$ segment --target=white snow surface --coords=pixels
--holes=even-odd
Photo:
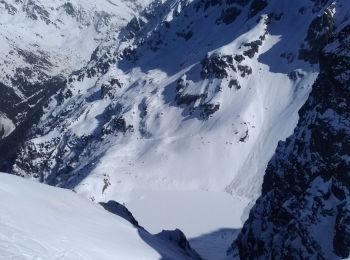
[[[208,91],[214,103],[220,103],[220,110],[207,120],[198,120],[194,118],[184,118],[183,108],[167,104],[167,90],[179,77],[197,70],[198,63],[191,64],[171,75],[165,70],[171,63],[171,57],[184,56],[184,49],[170,46],[157,54],[151,53],[139,62],[141,66],[126,72],[113,67],[108,74],[97,80],[95,87],[86,90],[86,86],[91,86],[91,82],[73,87],[73,92],[87,93],[81,95],[80,100],[86,99],[90,95],[99,91],[100,83],[109,78],[118,77],[128,86],[118,90],[117,102],[123,106],[122,114],[128,124],[132,124],[135,132],[124,137],[106,137],[103,154],[89,174],[77,187],[77,192],[90,194],[99,200],[115,197],[122,198],[132,191],[138,189],[163,190],[186,190],[227,192],[252,199],[259,197],[262,179],[267,163],[273,154],[279,140],[283,140],[292,133],[298,118],[297,111],[305,101],[318,74],[318,68],[299,61],[288,64],[279,57],[280,53],[287,50],[297,53],[300,43],[304,38],[306,29],[302,25],[308,17],[297,20],[286,12],[283,24],[277,24],[273,29],[283,35],[268,34],[259,52],[259,58],[247,59],[243,62],[252,68],[253,74],[239,80],[243,88],[238,91],[226,87],[225,82],[221,82],[223,90],[215,95]],[[107,106],[105,99],[84,104],[86,113],[75,119],[69,131],[78,136],[89,135],[93,129],[98,127],[98,115]],[[263,18],[260,23],[228,44],[213,51],[223,54],[241,54],[240,43],[254,40],[264,32]],[[287,75],[298,68],[304,77],[292,81]],[[102,195],[101,189],[106,174],[112,184]],[[196,54],[197,43],[188,42],[186,52]],[[142,103],[147,105],[147,115],[141,119],[139,108]],[[200,93],[203,89],[196,85],[189,87],[186,91]],[[202,30],[196,31],[197,38],[204,38],[206,25],[202,24]],[[239,141],[248,129],[250,137],[244,142]],[[149,134],[146,138],[138,132],[142,127]],[[226,29],[222,29],[211,33],[222,35]],[[205,37],[206,41],[213,41],[217,36]],[[286,24],[294,26],[286,31]],[[204,86],[211,83],[199,81]],[[33,141],[40,143],[42,137]],[[276,60],[272,65],[266,62]],[[240,21],[234,23],[239,28]],[[88,120],[84,118],[92,118],[94,122]],[[292,38],[296,41],[286,41]],[[275,72],[276,68],[281,71]]]
[[[145,231],[139,231],[127,221],[106,211],[100,206],[78,195],[71,191],[36,183],[8,174],[0,173],[0,260],[11,260],[16,259],[27,260],[64,260],[114,260],[119,259],[123,260],[162,259],[188,259],[177,251],[175,247],[158,238],[154,237]]]
[[[211,95],[210,88],[217,84],[197,79],[186,91],[191,94],[200,93],[209,85],[209,100],[220,105],[220,110],[207,120],[203,121],[195,118],[184,118],[184,109],[167,104],[167,98],[171,98],[169,87],[185,74],[189,77],[198,72],[198,63],[190,63],[199,55],[198,46],[215,46],[215,40],[223,37],[227,32],[227,27],[209,30],[212,25],[201,17],[196,23],[194,40],[179,44],[163,39],[169,46],[155,54],[146,52],[145,57],[130,71],[125,72],[115,67],[102,79],[98,79],[95,87],[86,92],[80,87],[73,87],[75,92],[85,93],[81,99],[99,91],[100,84],[108,78],[117,77],[128,87],[118,90],[117,102],[123,106],[122,114],[128,124],[132,124],[135,130],[134,134],[121,137],[106,137],[104,149],[95,154],[102,154],[87,177],[75,188],[79,193],[102,202],[111,198],[126,202],[144,226],[153,231],[159,231],[167,223],[166,227],[171,228],[177,225],[190,237],[212,232],[221,228],[238,227],[243,223],[245,209],[250,207],[248,201],[253,201],[259,196],[263,177],[267,164],[274,152],[279,140],[283,140],[292,133],[298,119],[297,111],[304,103],[318,74],[318,67],[296,60],[290,64],[280,57],[281,52],[289,52],[296,56],[301,43],[305,37],[310,16],[296,18],[295,14],[302,4],[290,6],[275,1],[269,8],[284,11],[283,22],[270,26],[270,31],[258,53],[253,59],[247,59],[242,63],[251,67],[254,73],[246,77],[237,76],[242,88],[238,91],[228,88],[225,82],[216,82],[222,86],[222,91]],[[237,31],[239,36],[217,49],[210,51],[222,54],[242,54],[241,43],[253,41],[263,34],[266,27],[262,18],[259,24],[246,22],[243,18],[234,22],[230,30]],[[79,129],[85,129],[85,134],[91,133],[92,122],[86,123],[82,116],[76,119],[70,131],[79,136],[84,135]],[[93,103],[85,104],[88,118],[95,118],[95,127],[97,127],[97,106],[106,107],[106,100],[99,100]],[[303,76],[294,81],[287,75],[297,69]],[[179,61],[184,65],[173,72],[167,68],[175,67],[173,60]],[[147,105],[147,114],[142,119],[139,109],[142,104]],[[102,190],[107,175],[111,184],[103,193]],[[187,212],[183,216],[171,215],[172,211]],[[211,218],[212,207],[218,211],[217,218]],[[244,142],[239,141],[249,130],[249,138]],[[139,134],[138,129],[146,130],[148,137]],[[231,199],[226,198],[226,193],[233,194]],[[145,204],[151,209],[146,211]],[[157,214],[157,218],[153,218],[153,214]],[[270,11],[264,9],[264,14]]]
[[[12,133],[12,132],[15,128],[15,124],[5,115],[1,113],[0,114],[0,139],[7,137],[8,135]]]
[[[159,232],[161,228],[174,229],[178,228],[185,231],[187,238],[193,238],[199,237],[206,232],[214,232],[223,228],[234,228],[238,229],[242,226],[247,215],[242,218],[242,213],[250,201],[240,197],[234,196],[221,192],[195,191],[165,191],[139,191],[132,193],[132,196],[126,204],[127,208],[131,211],[136,219],[141,219],[140,224],[146,228],[150,232],[155,233]]]

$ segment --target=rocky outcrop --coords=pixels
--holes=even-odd
[[[178,229],[173,230],[164,230],[161,232],[152,236],[159,241],[163,241],[167,244],[171,245],[172,248],[180,251],[184,255],[186,259],[201,260],[202,258],[191,246],[184,233]],[[137,228],[139,233],[141,237],[147,241],[149,240],[148,236],[151,235],[141,226],[140,226],[138,222],[127,208],[126,206],[119,203],[115,201],[110,201],[106,202],[101,202],[99,203],[103,208],[111,213],[123,218],[132,224],[136,228]]]
[[[201,72],[201,76],[203,79],[213,77],[221,79],[229,76],[229,70],[236,71],[236,69],[234,65],[234,60],[232,56],[230,55],[220,55],[216,53],[215,53],[211,55],[207,55],[203,61],[201,62],[202,68]]]
[[[138,222],[134,217],[130,211],[126,208],[126,206],[119,203],[111,200],[112,201],[104,202],[100,202],[100,205],[106,210],[110,212],[123,218],[128,221],[136,227],[141,228],[141,227]]]
[[[268,1],[266,0],[255,0],[251,3],[248,17],[250,18],[254,16],[267,7],[268,3]]]
[[[202,258],[191,246],[188,241],[185,235],[181,230],[177,229],[173,230],[164,230],[158,234],[154,235],[157,237],[167,242],[171,243],[175,246],[181,249],[184,253],[186,255],[191,259],[196,260],[201,260]]]
[[[317,63],[320,55],[321,50],[332,40],[335,27],[332,13],[331,8],[327,8],[323,14],[315,18],[310,25],[306,39],[299,52],[299,58],[308,61],[312,63]]]

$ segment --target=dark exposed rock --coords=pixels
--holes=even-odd
[[[297,70],[294,70],[296,71],[292,71],[291,74],[290,72],[288,76],[290,79],[295,81],[303,77],[304,75],[303,73]]]
[[[283,13],[277,13],[273,12],[268,14],[268,19],[267,24],[270,24],[272,20],[276,21],[280,21],[283,16]]]
[[[197,95],[183,94],[177,94],[175,98],[177,105],[189,105],[193,103],[199,99],[203,98],[202,97],[201,95]]]
[[[75,10],[72,4],[73,3],[67,2],[63,5],[63,7],[67,14],[72,15],[70,16],[74,16],[76,11]]]
[[[208,104],[203,104],[198,108],[202,110],[201,115],[201,116],[203,119],[207,119],[220,109],[220,104],[216,104],[206,103]]]
[[[259,39],[248,43],[246,43],[242,46],[249,47],[249,49],[244,51],[243,53],[244,55],[250,57],[248,58],[253,58],[256,53],[258,53],[260,45],[261,47],[262,45],[263,41]]]
[[[141,228],[139,225],[138,221],[137,221],[129,210],[123,205],[115,201],[111,200],[106,203],[104,202],[100,202],[100,205],[106,210],[114,214],[123,218],[128,221],[136,227]]]
[[[248,56],[249,58],[253,58],[256,53],[258,53],[260,45],[261,47],[265,39],[267,32],[266,32],[258,38],[260,39],[258,40],[257,40],[243,44],[244,47],[248,47],[249,49],[244,51],[243,54],[244,56]]]
[[[235,55],[234,58],[238,63],[241,63],[244,59],[245,61],[245,57],[242,55]]]
[[[191,259],[197,260],[201,260],[202,259],[200,255],[194,250],[193,250],[186,237],[182,231],[178,229],[172,231],[166,230],[164,230],[158,234],[155,235],[160,238],[162,238],[161,239],[172,243],[177,247],[178,247]]]
[[[3,0],[1,0],[0,3],[0,4],[4,5],[4,6],[8,13],[9,14],[13,15],[17,13],[18,9],[17,11],[17,8],[10,4],[9,4]]]
[[[231,6],[223,10],[222,11],[221,16],[217,19],[217,23],[223,22],[224,23],[228,25],[235,21],[237,17],[241,14],[241,10],[234,6]]]
[[[252,68],[247,65],[240,65],[240,63],[237,67],[240,72],[241,72],[241,76],[244,77],[247,75],[253,74],[252,73]]]
[[[334,250],[336,254],[342,258],[346,258],[349,257],[350,253],[350,213],[349,204],[346,203],[345,199],[344,197],[344,202],[337,207],[337,213],[335,225],[335,233],[333,243]]]
[[[133,38],[136,34],[140,32],[143,27],[146,23],[142,19],[138,17],[135,17],[128,23],[127,28],[129,31],[128,38]]]
[[[251,3],[249,12],[248,17],[249,18],[253,17],[261,11],[267,7],[268,3],[266,0],[255,0]]]
[[[238,90],[241,89],[241,85],[239,83],[237,79],[231,79],[229,82],[228,86],[229,88],[233,88],[233,87]]]
[[[193,94],[185,93],[190,84],[187,80],[186,82],[185,75],[178,80],[177,85],[175,100],[176,101],[176,105],[181,106],[185,106],[189,111],[190,115],[199,118],[197,119],[202,119],[206,120],[212,116],[216,112],[220,109],[220,104],[216,103],[212,103],[205,101],[207,94],[206,92],[199,94]]]
[[[239,142],[247,142],[249,139],[249,129],[247,128],[245,132],[244,131],[244,135],[239,139]],[[245,124],[246,126],[246,123]]]
[[[203,97],[205,97],[201,94],[191,94],[185,93],[185,91],[189,85],[189,84],[184,77],[181,77],[177,82],[176,92],[175,101],[177,105],[185,105],[187,106],[192,104]]]
[[[197,260],[202,260],[201,256],[192,248],[186,237],[182,231],[178,229],[174,230],[164,230],[159,233],[154,235],[154,237],[171,244],[176,250],[180,250],[182,254],[190,259]],[[150,234],[141,226],[139,224],[132,214],[126,207],[126,206],[112,200],[111,200],[106,203],[102,202],[99,203],[103,208],[111,213],[120,217],[126,220],[131,223],[134,227],[138,229],[140,236],[147,241],[148,241]]]
[[[117,85],[119,88],[122,88],[122,84],[118,78],[114,78],[110,80],[109,83],[113,86]]]
[[[115,94],[115,88],[109,84],[102,84],[101,87],[101,98],[109,97],[109,98],[113,99]]]
[[[305,40],[306,44],[302,45],[299,54],[299,58],[303,60],[309,61],[311,63],[318,63],[318,58],[322,49],[331,41],[333,37],[334,27],[334,23],[332,15],[330,10],[326,9],[323,15],[316,17],[312,22],[309,27],[307,36]]]
[[[64,89],[60,91],[55,97],[56,101],[57,99],[57,104],[59,105],[63,104],[63,102],[67,99],[71,98],[72,97],[72,93],[70,89]]]
[[[122,117],[117,117],[113,118],[109,124],[105,127],[102,129],[103,134],[107,134],[118,133],[118,132],[122,133],[133,132],[134,130],[134,129],[133,125],[128,125],[123,117],[121,116]]]
[[[43,20],[47,24],[51,23],[50,19],[50,15],[48,11],[43,8],[43,7],[36,4],[35,1],[31,0],[29,0],[23,6],[23,8],[26,13],[28,17],[34,20],[38,20],[39,19]]]
[[[117,91],[116,87],[121,88],[122,88],[122,85],[119,79],[115,78],[114,78],[109,81],[101,85],[101,98],[105,98],[108,97],[111,99],[115,98]]]
[[[132,61],[136,60],[136,51],[134,47],[130,46],[128,47],[124,49],[123,48],[122,54],[122,58],[126,59],[127,60]]]
[[[205,79],[213,77],[221,79],[224,78],[228,77],[228,70],[236,71],[236,69],[234,65],[233,57],[230,55],[220,55],[216,53],[215,53],[211,55],[207,55],[203,61],[202,59],[201,66],[202,64],[201,76],[204,80]]]
[[[0,171],[11,172],[12,166],[16,160],[17,154],[30,132],[32,128],[38,121],[42,115],[47,100],[56,92],[61,89],[66,89],[66,80],[61,77],[56,77],[36,84],[28,82],[23,76],[22,81],[14,81],[17,83],[22,85],[20,86],[26,89],[27,95],[32,95],[29,101],[16,106],[14,100],[19,100],[18,96],[16,96],[12,89],[8,88],[0,83],[0,90],[3,86],[4,90],[0,98],[0,109],[5,112],[8,111],[7,115],[17,124],[16,129],[6,138],[0,141]],[[31,91],[35,93],[38,89],[41,90],[39,95],[33,95]],[[25,111],[27,111],[25,115],[19,113]],[[5,100],[10,97],[12,99]],[[33,171],[34,173],[38,171]],[[1,100],[1,98],[5,99]]]

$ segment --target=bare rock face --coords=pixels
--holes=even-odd
[[[234,60],[232,56],[228,55],[219,55],[215,53],[215,54],[210,56],[206,56],[205,59],[201,62],[202,66],[201,77],[204,78],[211,78],[209,77],[221,78],[221,79],[229,76],[228,70],[231,70],[236,71],[236,69],[234,65]]]
[[[248,17],[252,17],[254,16],[261,11],[268,5],[268,1],[266,0],[254,0],[251,4],[249,13]]]
[[[322,50],[328,43],[332,41],[333,35],[335,28],[333,17],[331,11],[331,7],[325,10],[324,14],[315,18],[312,22],[309,28],[307,38],[306,36],[305,42],[302,46],[299,53],[299,58],[306,60],[312,63],[317,63],[319,55]]]

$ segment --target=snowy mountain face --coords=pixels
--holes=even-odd
[[[88,61],[94,49],[100,44],[103,39],[128,22],[147,1],[140,2],[134,1],[109,1],[105,0],[93,1],[89,0],[81,1],[71,1],[59,0],[51,1],[29,0],[2,0],[0,4],[0,69],[1,73],[0,90],[2,94],[0,98],[0,134],[0,138],[4,138],[14,131],[12,137],[2,145],[2,150],[6,150],[6,160],[9,164],[17,149],[11,149],[22,141],[26,131],[34,124],[40,116],[43,105],[47,103],[47,99],[60,89],[66,87],[65,77]],[[8,164],[1,167],[5,170],[10,166]]]
[[[127,202],[134,193],[141,190],[152,191],[189,191],[228,192],[242,201],[254,200],[259,196],[266,165],[276,149],[277,143],[291,134],[298,120],[298,110],[306,100],[319,71],[318,64],[312,59],[315,43],[307,39],[309,27],[313,20],[324,11],[325,1],[300,1],[292,4],[288,1],[171,1],[155,1],[125,26],[109,34],[93,52],[87,65],[65,77],[63,87],[59,80],[57,91],[47,102],[40,118],[36,115],[37,120],[8,168],[12,173],[33,178],[52,185],[70,188],[94,200],[101,201],[112,199]]]
[[[157,235],[152,235],[142,228],[126,221],[124,216],[120,216],[126,210],[123,206],[115,207],[114,215],[106,211],[100,206],[69,191],[31,182],[6,174],[0,173],[0,200],[1,204],[0,239],[0,259],[61,259],[74,260],[117,259],[172,259],[176,260],[201,259],[198,255],[189,245],[183,234],[179,230],[163,232]]]
[[[290,135],[297,121],[297,111],[305,101],[318,72],[318,66],[298,58],[301,46],[307,34],[307,26],[318,13],[313,10],[315,3],[307,1],[292,5],[278,1],[234,1],[230,2],[172,1],[160,2],[156,1],[112,38],[105,41],[94,52],[88,65],[69,76],[66,87],[52,97],[36,127],[32,129],[32,135],[18,154],[11,172],[21,175],[31,172],[33,178],[55,185],[72,188],[98,200],[109,198],[122,198],[130,191],[137,189],[150,189],[227,191],[233,194],[253,199],[258,196],[265,168],[279,141]]]
[[[142,11],[129,2],[91,1],[76,2],[52,1],[48,4],[31,1],[11,3],[16,8],[0,19],[19,19],[8,23],[9,29],[2,34],[14,56],[5,47],[3,56],[8,65],[0,65],[6,73],[0,85],[6,95],[0,96],[0,137],[0,154],[3,170],[55,186],[70,188],[96,202],[118,201],[144,209],[141,216],[153,218],[148,224],[161,223],[152,209],[143,207],[151,200],[154,207],[174,201],[174,219],[179,222],[189,220],[182,220],[176,206],[188,204],[202,214],[190,222],[193,227],[212,210],[202,199],[222,208],[234,207],[235,228],[241,228],[252,202],[259,198],[237,240],[232,247],[230,256],[245,258],[293,255],[297,258],[317,254],[322,258],[334,258],[347,255],[347,232],[338,231],[336,246],[331,246],[333,238],[322,239],[317,230],[347,230],[347,180],[343,178],[349,170],[347,141],[348,85],[348,38],[349,4],[344,0],[333,1],[321,0],[154,0]],[[210,230],[184,230],[195,235],[216,230],[209,219],[203,226],[210,226]],[[23,8],[30,3],[39,6],[51,17],[48,21],[38,8]],[[225,204],[227,200],[221,195],[229,193],[234,200],[234,205]],[[333,186],[344,191],[342,199],[333,194]],[[21,26],[21,21],[33,23],[33,32],[25,25]],[[27,14],[27,9],[35,13],[36,19]],[[289,136],[286,142],[277,144]]]
[[[320,63],[320,73],[314,85],[311,93],[306,103],[299,112],[300,119],[293,135],[284,142],[280,143],[275,154],[267,168],[261,197],[259,198],[233,247],[234,255],[244,259],[249,259],[257,257],[264,259],[279,258],[306,259],[341,259],[349,257],[350,253],[350,151],[350,126],[349,122],[350,110],[350,98],[349,94],[350,78],[350,6],[348,1],[337,1],[325,9],[323,15],[316,17],[311,24],[308,36],[310,40],[325,45],[316,57]],[[320,28],[324,29],[319,34],[315,34]]]

